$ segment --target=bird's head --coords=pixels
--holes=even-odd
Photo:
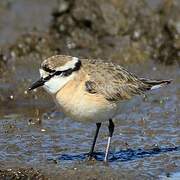
[[[67,83],[74,78],[75,74],[80,70],[81,66],[81,62],[77,57],[65,56],[61,55],[57,55],[49,58],[43,61],[39,70],[40,74],[40,79],[34,83],[29,87],[29,90],[32,90],[42,86],[44,88],[51,94],[55,94],[57,92]]]

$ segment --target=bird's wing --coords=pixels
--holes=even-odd
[[[88,60],[88,64],[87,62],[85,66],[84,64],[84,68],[90,79],[85,82],[86,91],[90,93],[94,93],[103,94],[105,98],[111,101],[116,101],[129,99],[134,95],[138,94],[142,94],[147,88],[146,84],[145,84],[134,75],[130,73],[125,69],[118,65],[111,63],[104,62],[100,60]]]

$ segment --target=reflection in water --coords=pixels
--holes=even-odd
[[[158,148],[148,149],[150,150],[140,149],[135,150],[131,149],[123,150],[113,153],[110,153],[109,156],[109,160],[110,162],[117,161],[129,161],[141,158],[147,157],[151,157],[155,155],[164,153],[169,152],[176,151],[180,151],[180,146],[176,146],[178,147],[170,147]],[[72,161],[83,160],[87,158],[88,153],[84,153],[75,155],[69,154],[62,154],[59,158],[58,156],[58,160],[68,160]],[[104,152],[95,152],[94,154],[94,158],[99,161],[103,161],[105,156]],[[53,159],[48,159],[51,160]]]

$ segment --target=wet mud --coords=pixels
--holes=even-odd
[[[118,1],[114,0],[108,1],[59,0],[58,2],[54,0],[9,1],[1,0],[0,5],[0,124],[0,179],[74,179],[153,179],[180,178],[180,100],[180,87],[179,54],[180,44],[179,13],[180,4],[177,0],[157,1]],[[56,54],[66,54],[83,57],[103,58],[122,65],[141,77],[160,79],[173,79],[173,83],[162,89],[152,91],[143,96],[137,96],[130,101],[121,104],[120,111],[115,120],[115,131],[111,148],[109,164],[103,164],[104,152],[107,141],[107,123],[103,124],[95,150],[94,160],[90,162],[86,160],[95,130],[95,124],[82,124],[65,117],[62,112],[58,112],[52,99],[41,88],[29,94],[27,90],[30,84],[39,77],[38,71],[39,65],[43,59]],[[41,14],[38,13],[41,7]]]
[[[0,179],[27,179],[42,180],[46,180],[49,178],[45,178],[45,176],[41,174],[39,173],[41,172],[36,171],[31,168],[28,169],[27,167],[27,169],[23,168],[25,169],[21,168],[17,169],[17,168],[12,169],[8,168],[10,169],[0,170]]]

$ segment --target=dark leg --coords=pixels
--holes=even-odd
[[[96,127],[97,126],[94,138],[93,143],[91,147],[91,149],[88,156],[89,156],[89,159],[91,159],[93,155],[95,145],[99,131],[100,127],[101,127],[101,123],[96,123]]]
[[[112,120],[113,119],[109,119],[109,127],[108,125],[109,130],[109,134],[108,141],[106,149],[104,161],[107,162],[108,160],[108,155],[110,147],[111,139],[113,135],[114,129],[114,124]]]

